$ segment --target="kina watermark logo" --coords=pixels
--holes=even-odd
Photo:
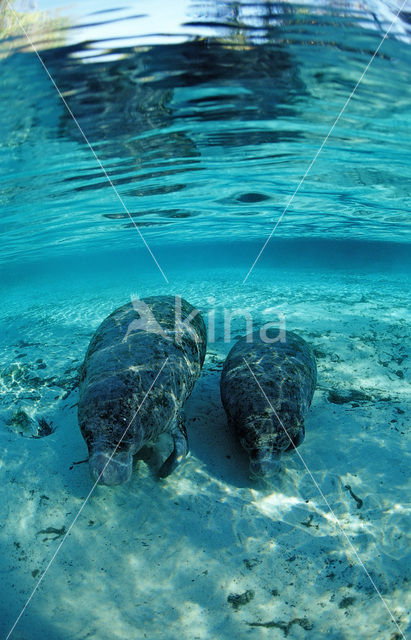
[[[206,299],[210,307],[205,313],[195,307],[187,317],[183,317],[183,298],[179,296],[174,296],[174,324],[172,328],[165,328],[154,314],[150,306],[136,295],[131,295],[131,304],[137,316],[128,325],[123,341],[126,342],[130,335],[140,331],[157,334],[166,340],[181,344],[184,335],[189,336],[198,343],[201,339],[192,322],[200,313],[203,318],[207,327],[207,340],[209,344],[216,342],[230,343],[233,338],[233,323],[242,321],[246,341],[251,343],[256,339],[265,343],[286,342],[286,318],[285,313],[273,307],[269,307],[260,312],[259,318],[255,319],[249,309],[243,308],[232,309],[215,305],[216,300],[213,296]],[[264,316],[270,316],[270,321],[264,321]],[[239,333],[237,327],[235,333]]]

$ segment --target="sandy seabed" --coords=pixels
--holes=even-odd
[[[130,295],[179,294],[200,307],[209,322],[215,312],[215,340],[210,341],[202,374],[186,407],[191,454],[176,472],[160,482],[142,460],[136,464],[131,483],[115,488],[98,487],[90,497],[13,632],[14,640],[156,639],[161,640],[324,638],[332,640],[394,640],[402,637],[391,616],[405,634],[409,620],[409,545],[407,541],[407,428],[410,394],[409,374],[410,288],[404,273],[257,269],[243,287],[239,269],[211,270],[174,276],[172,286],[153,284],[146,278],[116,282],[116,276],[94,281],[86,291],[82,285],[22,284],[10,294],[1,321],[5,345],[1,353],[1,497],[0,515],[1,635],[5,638],[82,505],[92,485],[86,462],[87,450],[76,423],[77,372],[92,333],[107,314],[130,299]],[[318,365],[318,385],[306,423],[306,437],[297,454],[284,457],[282,474],[267,488],[256,487],[247,479],[247,457],[228,428],[219,395],[220,371],[230,345],[223,337],[223,310],[248,309],[256,326],[283,313],[289,330],[296,331],[314,346]],[[241,313],[232,320],[232,341],[246,330]],[[25,422],[16,413],[20,408],[30,420]]]

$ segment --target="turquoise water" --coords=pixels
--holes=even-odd
[[[2,496],[0,506],[1,635],[18,640],[108,638],[262,638],[401,639],[409,623],[408,471],[410,284],[409,182],[411,149],[410,10],[405,6],[349,103],[345,104],[399,9],[392,4],[351,5],[267,3],[175,3],[172,8],[160,1],[118,8],[106,2],[57,8],[59,3],[39,2],[37,10],[17,3],[18,15],[78,124],[74,122],[11,10],[3,6],[0,27],[0,120],[1,284],[0,419]],[[180,294],[203,311],[210,343],[203,371],[186,408],[191,455],[172,476],[160,483],[144,462],[137,463],[131,483],[117,488],[97,487],[82,508],[92,486],[86,463],[87,452],[76,418],[78,369],[95,328],[112,310],[140,295]],[[218,390],[221,366],[236,337],[247,329],[247,317],[255,325],[281,318],[314,346],[319,377],[300,455],[285,458],[282,473],[268,489],[254,486],[248,478],[247,458],[227,425]],[[226,330],[227,313],[232,319],[229,335]]]

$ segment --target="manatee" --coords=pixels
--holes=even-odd
[[[280,457],[283,452],[294,450],[304,439],[304,418],[312,400],[316,384],[317,374],[316,361],[311,347],[293,331],[282,331],[272,327],[264,331],[256,331],[240,339],[230,351],[226,359],[221,376],[220,387],[222,402],[227,415],[228,422],[237,434],[250,459],[250,477],[256,479],[268,479],[280,469]],[[268,403],[258,384],[260,384],[272,406]],[[259,383],[253,378],[252,371]]]
[[[78,413],[78,422],[89,451],[89,467],[92,478],[101,484],[114,485],[128,481],[132,475],[133,457],[148,446],[153,447],[162,433],[169,433],[173,441],[173,451],[158,471],[161,478],[171,473],[188,453],[188,442],[184,421],[183,404],[189,396],[200,373],[206,350],[206,328],[199,311],[180,297],[166,296],[152,296],[128,303],[117,309],[104,320],[91,339],[80,373]]]

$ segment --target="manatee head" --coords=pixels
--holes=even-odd
[[[124,483],[130,480],[132,472],[133,459],[131,451],[116,451],[112,456],[112,451],[102,450],[95,449],[90,455],[89,460],[89,468],[92,478],[100,484],[112,486]]]
[[[250,478],[254,480],[267,480],[278,474],[281,469],[280,460],[283,453],[294,450],[302,441],[304,437],[304,429],[303,424],[300,425],[296,417],[279,422],[276,415],[264,413],[250,416],[241,426],[241,436],[240,440],[242,445],[249,455],[250,461]]]

